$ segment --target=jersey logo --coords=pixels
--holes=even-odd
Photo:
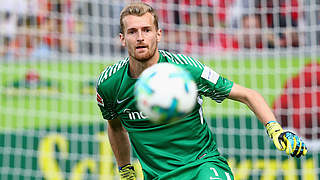
[[[126,98],[121,100],[117,99],[116,101],[119,105],[120,104],[129,99],[129,97]]]
[[[101,97],[98,93],[97,91],[96,95],[97,93],[97,99],[98,105],[102,105],[100,106],[104,107],[104,103],[102,98]]]
[[[149,116],[146,116],[143,112],[139,111],[141,112],[135,111],[131,111],[131,109],[125,109],[123,112],[128,114],[130,120],[143,119],[149,118],[147,117]]]
[[[219,74],[215,72],[215,71],[210,68],[206,66],[205,66],[203,71],[201,75],[201,77],[213,83],[214,84],[216,84],[219,78]]]

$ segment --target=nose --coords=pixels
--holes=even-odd
[[[140,42],[144,41],[143,35],[141,30],[139,30],[138,33],[137,41]]]

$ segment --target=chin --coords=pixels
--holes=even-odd
[[[136,54],[135,59],[142,62],[148,61],[151,57],[152,58],[151,54],[149,53],[147,53],[143,55],[137,55]]]
[[[146,57],[144,58],[134,58],[137,60],[141,62],[145,62],[149,60],[151,57]]]

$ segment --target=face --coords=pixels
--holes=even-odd
[[[120,39],[123,46],[127,47],[128,53],[130,57],[142,62],[151,59],[155,54],[158,48],[157,47],[159,41],[160,43],[161,33],[160,29],[157,30],[154,24],[154,17],[149,13],[147,13],[142,16],[138,16],[130,15],[124,17],[123,19],[124,27],[123,34],[120,34]]]
[[[243,26],[245,33],[244,31],[243,37],[244,43],[244,47],[249,48],[256,46],[261,43],[262,39],[261,33],[260,28],[261,30],[261,23],[258,17],[254,16],[248,16],[243,19]],[[252,39],[254,39],[254,43],[252,43]]]

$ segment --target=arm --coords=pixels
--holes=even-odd
[[[117,118],[113,120],[108,120],[108,135],[110,143],[112,149],[117,162],[118,166],[121,167],[125,165],[130,163],[130,144],[127,132],[123,127],[121,123],[119,118]]]
[[[306,155],[307,151],[307,148],[302,140],[297,136],[293,133],[289,131],[284,131],[280,125],[277,121],[272,111],[265,101],[263,97],[257,92],[251,89],[246,88],[236,84],[234,84],[229,94],[228,98],[234,100],[241,102],[247,105],[255,114],[258,118],[265,126],[268,134],[273,141],[275,145],[279,150],[283,151],[285,150],[288,155],[294,156],[299,158],[302,155]]]
[[[123,127],[119,118],[117,118],[112,120],[108,120],[108,136],[110,143],[112,149],[118,165],[120,174],[121,180],[131,179],[134,180],[135,178],[135,172],[133,167],[130,163],[130,144],[127,131]]]
[[[247,105],[255,114],[261,122],[265,125],[270,121],[276,121],[276,119],[272,111],[265,101],[263,97],[257,92],[251,89],[246,88],[241,86],[234,83],[234,84],[231,90],[228,98],[234,100],[241,102]]]

